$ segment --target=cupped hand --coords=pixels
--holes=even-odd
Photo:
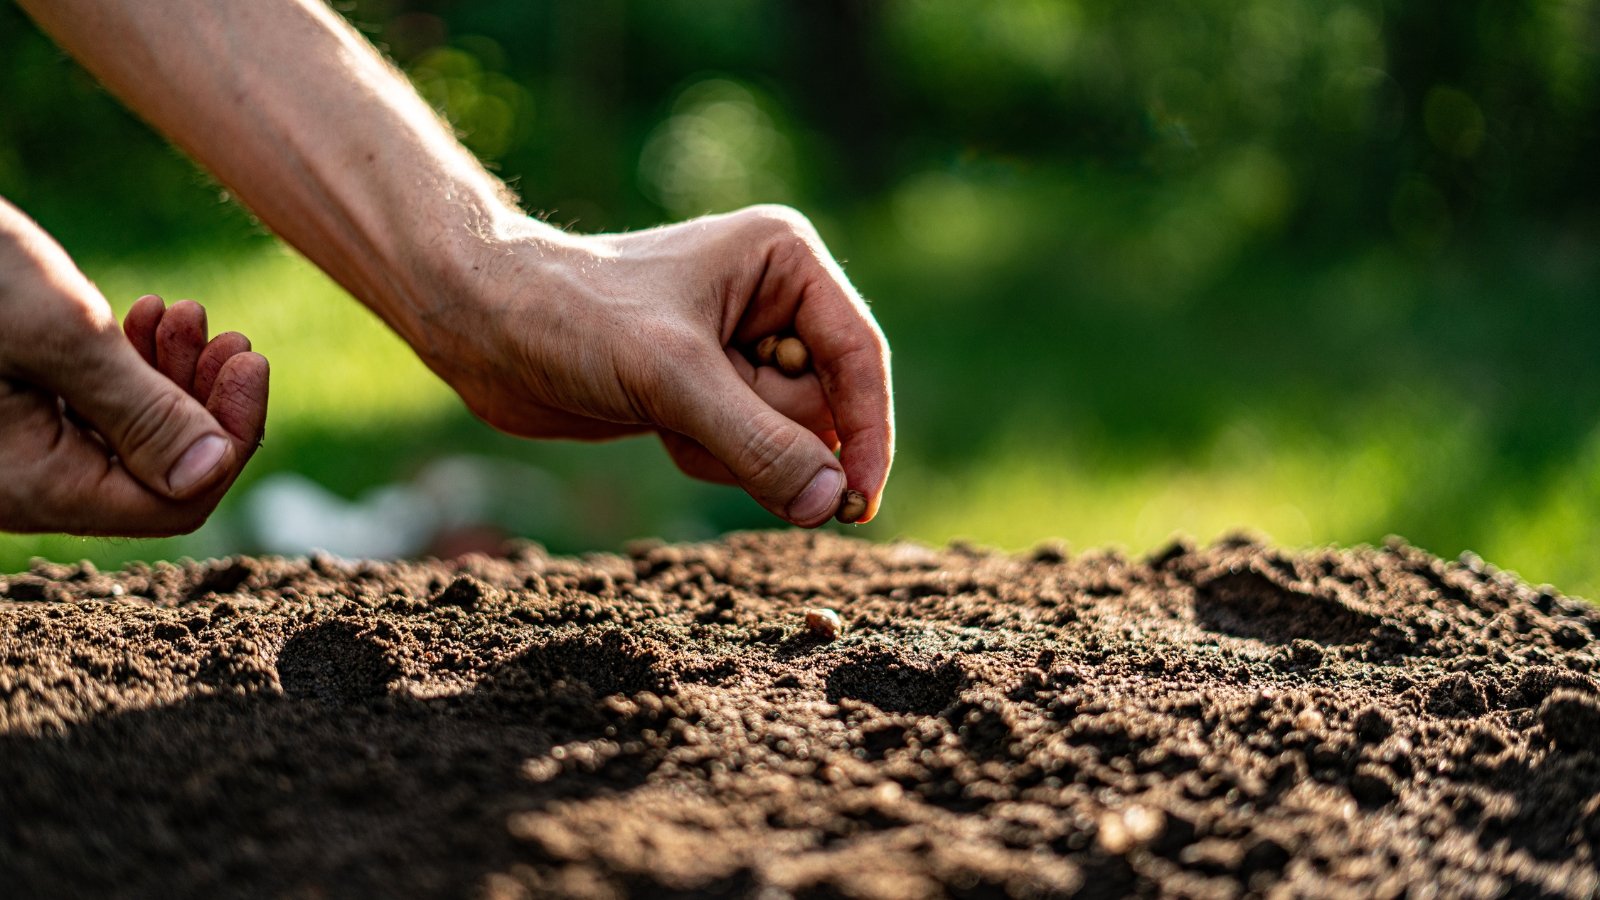
[[[0,204],[0,361],[0,530],[65,532],[86,535],[153,536],[193,531],[207,518],[261,441],[265,419],[269,367],[244,336],[229,332],[207,341],[205,309],[188,300],[167,308],[157,296],[144,296],[132,307],[121,330],[105,300],[58,246],[15,210]]]
[[[867,522],[879,507],[895,449],[888,344],[869,311],[805,217],[785,207],[761,206],[634,233],[588,236],[560,235],[532,221],[491,241],[470,268],[461,288],[476,301],[439,331],[456,337],[413,341],[431,366],[452,384],[475,413],[499,429],[522,436],[598,439],[655,430],[680,468],[695,478],[738,484],[770,511],[800,526],[818,526],[834,514],[847,487],[868,495]],[[750,362],[744,352],[769,334],[795,332],[811,351],[812,371],[796,379]]]

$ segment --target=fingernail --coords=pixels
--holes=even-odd
[[[228,448],[228,441],[219,435],[208,435],[192,444],[170,471],[168,476],[169,488],[174,495],[182,495],[205,479],[221,462]]]
[[[797,522],[803,522],[827,517],[832,514],[837,506],[840,494],[844,487],[844,478],[842,472],[830,467],[823,467],[804,490],[791,504],[788,511],[790,519]]]

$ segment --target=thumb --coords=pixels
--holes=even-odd
[[[700,367],[677,394],[662,424],[695,440],[721,462],[748,493],[770,511],[795,524],[812,528],[823,523],[836,512],[847,482],[841,465],[821,439],[809,430],[766,404],[738,374],[731,363],[719,353],[710,364]]]
[[[77,365],[51,379],[53,387],[68,405],[91,424],[117,454],[124,467],[151,490],[180,501],[202,494],[226,478],[239,460],[234,440],[205,406],[151,366],[124,340],[109,340]]]

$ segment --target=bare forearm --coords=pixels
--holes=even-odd
[[[481,168],[400,75],[359,35],[318,0],[161,0],[23,0],[22,4],[49,33],[124,101],[212,172],[260,219],[379,313],[421,351],[439,338],[434,326],[446,310],[458,267],[489,236],[507,227],[534,227],[516,213],[500,183]]]
[[[805,217],[792,210],[759,207],[626,235],[570,236],[522,215],[395,70],[318,0],[21,0],[48,31],[120,97],[208,168],[269,225],[385,318],[481,417],[504,430],[526,436],[596,438],[656,429],[681,467],[700,478],[740,483],[767,508],[797,524],[815,526],[833,515],[846,485],[871,497],[867,518],[876,508],[893,457],[893,418],[886,343],[866,307]],[[812,350],[814,372],[794,380],[756,370],[736,349],[784,331],[794,331]]]

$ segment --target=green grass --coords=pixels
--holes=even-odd
[[[1487,371],[1510,384],[1471,390],[1441,361],[1462,357],[1426,316],[1426,284],[1404,265],[1371,275],[1372,261],[1346,260],[1294,271],[1304,292],[1352,281],[1392,286],[1392,302],[1352,314],[1422,321],[1366,357],[1332,325],[1304,346],[1283,347],[1293,310],[1240,326],[1251,334],[1227,357],[1214,356],[1217,306],[1155,311],[1079,305],[1020,309],[1020,334],[952,304],[940,317],[919,317],[904,296],[880,297],[877,309],[895,343],[901,414],[901,453],[881,520],[856,532],[875,539],[906,537],[937,543],[957,537],[1017,550],[1056,537],[1078,548],[1114,544],[1142,553],[1181,533],[1205,540],[1242,528],[1292,546],[1375,541],[1395,532],[1445,556],[1471,548],[1492,562],[1579,595],[1600,594],[1600,431],[1557,404],[1558,428],[1545,421],[1549,396],[1528,392],[1489,355]],[[649,440],[599,446],[515,441],[478,424],[393,335],[307,263],[275,247],[237,254],[85,266],[120,311],[143,291],[207,302],[213,329],[243,330],[274,363],[268,442],[213,523],[194,536],[162,541],[107,541],[48,536],[0,536],[0,568],[14,571],[34,556],[112,565],[131,559],[213,555],[254,550],[238,523],[238,498],[268,471],[299,471],[348,498],[410,474],[430,457],[458,451],[515,460],[551,473],[559,492],[505,517],[510,526],[559,550],[613,549],[632,536],[691,538],[776,523],[736,491],[689,483]],[[1246,298],[1282,288],[1284,276],[1268,267],[1228,284],[1224,295]],[[1586,397],[1593,386],[1585,369],[1574,383],[1550,385],[1549,395]],[[892,257],[868,279],[897,278]]]

